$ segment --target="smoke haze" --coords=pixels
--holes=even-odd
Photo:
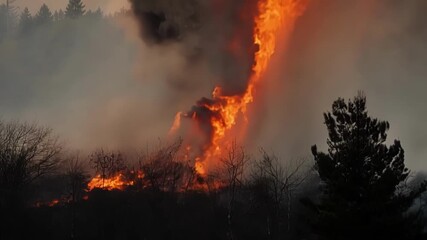
[[[245,85],[252,61],[248,29],[253,28],[244,21],[251,16],[253,9],[249,7],[249,15],[235,18],[242,1],[215,1],[220,9],[216,12],[210,1],[174,1],[174,8],[170,8],[171,1],[135,1],[134,11],[164,13],[166,21],[160,33],[173,38],[159,43],[151,43],[141,39],[141,18],[126,18],[119,22],[91,23],[67,33],[41,31],[17,42],[5,41],[0,44],[0,113],[3,118],[35,121],[53,128],[72,148],[89,149],[102,146],[114,148],[138,148],[157,138],[166,136],[176,112],[189,109],[200,97],[209,97],[215,85],[222,85],[231,93],[240,91]],[[250,106],[251,118],[246,146],[250,152],[256,153],[256,147],[262,146],[285,158],[310,156],[310,145],[317,144],[324,149],[327,135],[321,114],[329,110],[332,103],[338,97],[351,98],[363,89],[367,96],[369,114],[390,122],[389,139],[400,139],[405,150],[408,167],[420,170],[427,170],[424,159],[427,155],[426,144],[427,131],[423,126],[427,119],[427,110],[425,106],[427,85],[425,64],[427,60],[427,4],[424,0],[406,1],[369,0],[353,1],[330,0],[318,1],[312,0],[303,16],[298,19],[293,33],[286,44],[281,44],[268,72],[255,97],[255,103]],[[223,50],[234,37],[241,37],[242,48],[236,52]],[[65,6],[65,1],[54,1],[52,9]],[[168,35],[167,28],[178,29],[178,34]],[[87,1],[86,6],[96,6],[95,2]],[[27,3],[39,5],[38,0]],[[143,2],[149,5],[137,5]]]
[[[390,143],[394,139],[400,139],[405,149],[407,163],[410,168],[421,170],[427,170],[425,159],[427,155],[426,144],[423,140],[427,135],[423,125],[427,117],[427,111],[423,103],[426,99],[425,95],[427,70],[424,66],[427,61],[427,24],[426,17],[427,3],[423,1],[351,1],[327,0],[329,1],[311,1],[304,15],[299,18],[286,50],[282,49],[276,57],[261,94],[265,98],[261,106],[255,107],[257,116],[262,115],[262,124],[253,124],[260,127],[256,132],[263,142],[270,142],[273,150],[284,156],[310,156],[309,147],[315,143],[325,150],[327,133],[322,114],[326,111],[330,111],[332,102],[338,97],[351,98],[356,95],[358,90],[363,90],[367,96],[369,114],[390,122],[391,126],[388,136]]]
[[[21,10],[28,6],[30,12],[35,13],[39,10],[40,6],[44,3],[50,7],[53,11],[61,9],[65,10],[68,0],[18,0],[13,4],[21,9]],[[96,10],[99,7],[103,9],[107,13],[115,12],[123,8],[129,8],[129,4],[128,0],[85,0],[84,3],[88,9]]]

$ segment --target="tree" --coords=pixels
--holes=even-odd
[[[80,161],[78,153],[69,157],[66,162],[67,192],[69,196],[70,203],[72,216],[71,223],[72,223],[71,232],[71,239],[74,239],[76,234],[76,202],[82,199],[88,182],[88,177],[84,170],[83,163]]]
[[[234,207],[238,191],[243,185],[245,174],[245,168],[249,160],[249,159],[242,147],[238,147],[236,141],[233,141],[227,150],[226,155],[220,158],[221,166],[220,173],[222,173],[221,177],[225,184],[227,188],[228,198],[228,215],[227,215],[229,231],[229,239],[234,239],[234,235],[232,227],[232,220],[234,212]]]
[[[102,149],[96,151],[90,155],[90,163],[95,170],[96,170],[96,174],[99,174],[103,181],[107,178],[111,178],[122,171],[126,169],[124,158],[122,152],[118,152],[110,151],[112,152],[107,152]]]
[[[0,7],[0,40],[2,40],[7,34],[7,27],[8,23],[7,19],[8,15],[8,9],[6,5],[5,4],[1,4]]]
[[[24,34],[28,33],[31,29],[33,24],[33,19],[27,7],[25,7],[20,16],[19,27],[21,33]]]
[[[60,161],[59,154],[62,148],[56,137],[52,135],[52,129],[40,127],[34,125],[16,122],[6,122],[0,121],[0,190],[14,189],[18,190],[40,177],[50,173],[55,169]]]
[[[306,160],[302,159],[291,161],[286,164],[281,164],[278,157],[273,154],[268,154],[265,150],[261,149],[262,156],[260,160],[256,161],[251,174],[252,181],[251,183],[254,202],[259,207],[264,209],[267,214],[266,219],[268,231],[267,235],[272,239],[281,239],[281,231],[286,230],[289,234],[290,230],[292,197],[309,174],[304,169]],[[286,229],[281,225],[287,225]],[[284,222],[286,219],[286,224]]]
[[[17,14],[17,7],[12,4],[16,1],[14,0],[6,0],[6,4],[0,4],[0,40],[7,36],[10,36],[13,31],[14,31],[17,24],[18,17]]]
[[[420,230],[417,220],[417,214],[411,214],[407,212],[413,202],[427,188],[424,182],[418,189],[409,189],[406,184],[410,171],[405,167],[404,158],[404,151],[399,141],[395,140],[393,144],[389,146],[385,144],[390,123],[369,117],[366,107],[366,97],[360,92],[357,97],[347,103],[341,97],[332,104],[332,111],[324,114],[325,123],[327,127],[329,136],[327,140],[328,149],[326,153],[318,151],[316,146],[311,147],[315,162],[315,167],[322,181],[324,195],[319,204],[312,204],[318,211],[318,221],[314,223],[314,227],[322,239],[415,239]]]
[[[65,14],[66,16],[67,17],[71,19],[76,19],[84,15],[85,13],[85,6],[81,0],[69,0],[69,2],[66,8]]]
[[[24,207],[27,203],[26,195],[32,183],[38,179],[53,172],[61,161],[60,154],[62,147],[50,129],[28,124],[16,122],[6,122],[0,121],[0,218],[0,222],[8,224],[0,224],[0,238],[13,239],[8,237],[16,234],[17,228],[22,221]]]
[[[56,19],[56,21],[61,21],[65,19],[65,14],[61,8],[58,12]]]
[[[65,19],[65,14],[61,8],[59,11],[57,10],[56,9],[53,15],[53,18],[55,22],[57,22],[61,21]]]
[[[66,162],[67,192],[69,196],[71,203],[77,202],[77,201],[82,199],[86,189],[88,180],[88,176],[85,171],[83,163],[80,159],[78,153],[69,157]]]
[[[49,8],[46,4],[43,4],[40,8],[38,12],[35,16],[35,22],[39,25],[43,25],[48,24],[53,22],[53,17],[52,13]]]
[[[159,191],[165,191],[174,192],[174,191],[188,188],[188,178],[193,178],[191,169],[177,159],[183,141],[180,139],[170,145],[162,146],[152,152],[140,154],[140,171],[144,173],[143,180],[145,183],[144,185],[152,190]]]
[[[102,8],[97,8],[97,10],[95,11],[90,10],[86,12],[85,16],[91,19],[95,19],[97,20],[102,19],[103,15],[103,13],[101,9]]]

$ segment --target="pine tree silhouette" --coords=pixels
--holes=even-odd
[[[65,14],[67,18],[74,19],[76,19],[84,15],[85,11],[85,6],[81,0],[69,0],[69,2],[66,8]]]
[[[325,123],[327,127],[329,136],[327,140],[328,152],[319,152],[316,146],[311,147],[315,162],[315,167],[324,185],[322,189],[324,194],[319,205],[313,205],[318,212],[318,218],[314,225],[315,229],[323,239],[416,239],[421,230],[417,213],[409,214],[408,209],[412,206],[413,202],[426,188],[425,182],[416,190],[409,189],[405,184],[410,172],[405,166],[404,159],[404,151],[399,141],[395,140],[393,144],[389,146],[385,144],[390,123],[369,117],[366,107],[366,98],[362,92],[356,97],[347,103],[341,98],[335,101],[332,106],[332,111],[324,114]]]

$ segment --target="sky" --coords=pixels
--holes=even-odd
[[[400,140],[405,150],[408,167],[427,172],[427,129],[424,125],[427,121],[427,93],[427,67],[427,0],[404,1],[376,0],[345,1],[341,0],[312,0],[305,12],[298,20],[293,31],[286,44],[280,41],[263,84],[258,90],[250,121],[248,148],[256,153],[258,147],[263,147],[285,158],[311,157],[310,148],[316,143],[320,150],[326,150],[327,131],[323,123],[323,112],[330,111],[332,102],[339,97],[349,99],[356,95],[359,90],[363,90],[367,96],[369,114],[380,119],[390,121],[389,144],[395,139]],[[30,52],[19,49],[25,62],[37,62],[22,69],[16,62],[0,62],[0,70],[14,76],[29,76],[17,79],[0,79],[0,117],[33,121],[51,127],[72,146],[79,147],[118,146],[132,144],[143,145],[149,141],[166,135],[177,111],[188,111],[200,97],[209,97],[216,77],[206,73],[207,63],[193,57],[184,43],[198,40],[189,38],[177,43],[154,47],[144,44],[131,28],[133,23],[124,24],[126,31],[111,32],[96,25],[86,26],[82,31],[85,41],[81,41],[79,35],[70,37],[59,35],[48,41],[30,43],[39,46]],[[50,43],[70,42],[68,49],[62,49],[60,61],[52,61],[56,67],[51,70],[51,62],[37,61],[53,54],[49,50]],[[66,0],[17,0],[16,4],[36,9],[44,1],[53,9],[66,7]],[[110,12],[127,4],[127,0],[102,1],[86,0],[88,8],[104,7]],[[0,56],[13,51],[13,45],[6,43],[0,49]],[[46,74],[34,75],[39,69],[47,69]]]
[[[37,11],[43,3],[47,4],[51,9],[52,11],[60,9],[65,9],[67,4],[68,0],[16,0],[15,5],[22,9],[26,7],[33,13]],[[84,0],[85,6],[86,4],[87,9],[96,9],[100,6],[106,13],[113,12],[119,10],[124,7],[128,9],[129,5],[128,0]],[[0,1],[6,1],[2,0]]]

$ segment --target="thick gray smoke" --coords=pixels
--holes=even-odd
[[[17,41],[0,42],[0,115],[4,118],[22,119],[50,126],[75,148],[91,149],[98,146],[137,148],[158,137],[166,136],[176,112],[189,109],[201,96],[209,97],[215,85],[223,85],[229,93],[237,93],[245,86],[252,62],[251,49],[252,36],[247,35],[252,23],[248,20],[254,12],[253,5],[242,5],[244,0],[151,1],[133,0],[137,22],[128,19],[120,24],[89,23],[70,32],[61,32],[59,28],[48,33],[42,31]],[[423,124],[427,121],[426,97],[427,55],[427,2],[423,0],[406,1],[382,0],[372,1],[312,0],[303,16],[299,18],[287,45],[280,43],[264,82],[257,91],[255,103],[250,107],[249,129],[247,147],[250,152],[256,152],[255,147],[263,146],[286,159],[310,155],[310,145],[316,144],[323,149],[327,134],[323,124],[322,113],[329,110],[333,101],[339,97],[351,98],[361,89],[367,94],[369,114],[390,122],[389,139],[399,138],[405,150],[408,166],[413,169],[427,170],[426,131]],[[161,18],[158,28],[153,28],[160,39],[140,41],[142,13],[151,13]],[[250,10],[242,10],[242,6],[247,6]],[[232,44],[235,37],[238,44]]]
[[[256,13],[256,6],[257,0],[239,0],[235,1],[213,0],[185,0],[181,1],[161,0],[131,0],[133,12],[139,21],[141,35],[146,42],[153,44],[167,44],[171,42],[177,42],[186,47],[188,51],[187,56],[189,61],[205,61],[207,68],[208,74],[213,76],[213,80],[206,77],[197,80],[204,82],[213,81],[215,85],[222,86],[225,95],[241,94],[245,91],[253,63],[253,57],[255,49],[253,42],[253,20]]]
[[[231,1],[185,0],[178,3],[170,0],[156,1],[132,0],[132,9],[139,22],[141,37],[150,45],[162,45],[176,42],[185,46],[193,54],[189,56],[189,61],[197,61],[204,62],[208,68],[209,74],[214,77],[215,84],[221,87],[222,95],[235,96],[245,94],[254,61],[255,47],[253,40],[254,19],[256,12],[257,0],[245,1]],[[212,124],[214,120],[219,122],[224,121],[220,112],[207,107],[225,103],[220,99],[212,99],[202,96],[183,116],[197,122],[198,133],[193,135],[189,129],[184,127],[178,134],[183,134],[186,142],[198,143],[191,144],[197,155],[205,151],[213,141],[213,129]],[[206,76],[197,81],[206,82]],[[189,74],[187,78],[193,78]]]

